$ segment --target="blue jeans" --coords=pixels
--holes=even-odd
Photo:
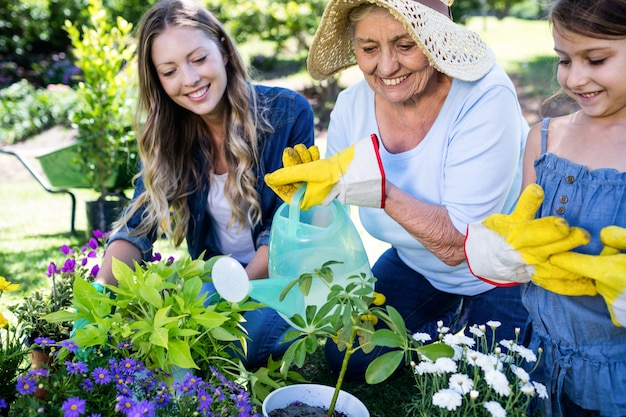
[[[386,295],[386,304],[395,307],[404,319],[408,331],[429,333],[434,341],[437,337],[437,321],[441,321],[454,333],[461,331],[465,326],[473,324],[484,324],[489,320],[497,320],[503,324],[495,334],[498,341],[505,338],[515,340],[515,326],[524,331],[528,314],[521,301],[521,287],[500,287],[476,296],[462,296],[441,291],[432,286],[426,278],[406,265],[399,257],[395,249],[391,248],[381,255],[372,268],[372,272],[376,279],[376,291]],[[365,372],[370,362],[390,349],[378,347],[368,355],[358,351],[351,357],[346,375],[348,379],[363,380]],[[343,352],[339,352],[335,343],[327,341],[325,350],[329,367],[335,372],[339,371],[343,357]],[[487,336],[490,343],[492,334],[488,330]]]

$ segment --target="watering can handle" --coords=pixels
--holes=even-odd
[[[304,196],[306,189],[306,183],[302,183],[294,193],[292,196],[289,206],[289,219],[288,234],[291,239],[295,239],[298,225],[300,220],[300,206]]]

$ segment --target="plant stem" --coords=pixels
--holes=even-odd
[[[333,395],[328,411],[327,417],[332,417],[335,409],[336,404],[347,369],[349,360],[353,352],[354,352],[360,347],[356,347],[348,345],[344,356]],[[353,323],[348,340],[354,342],[355,337],[357,332],[357,327]]]

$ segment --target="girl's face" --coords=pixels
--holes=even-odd
[[[222,53],[217,43],[202,30],[178,27],[170,27],[154,38],[151,50],[153,63],[156,69],[160,81],[165,91],[172,100],[182,107],[196,114],[203,116],[214,116],[218,119],[222,117],[222,103],[227,84],[227,78],[226,67],[227,59]]]
[[[370,87],[379,95],[390,102],[401,103],[408,101],[425,90],[429,82],[435,79],[436,72],[429,62],[426,56],[410,36],[401,23],[385,10],[373,10],[361,20],[355,23],[354,32],[355,55],[357,63]]]
[[[557,80],[571,98],[577,101],[584,113],[591,117],[605,117],[614,115],[619,112],[626,113],[626,84],[623,79],[626,72],[626,38],[620,39],[596,39],[571,32],[555,25],[553,32],[555,50],[559,58],[557,74]]]

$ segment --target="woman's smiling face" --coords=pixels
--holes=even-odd
[[[429,63],[428,59],[400,22],[387,11],[382,9],[370,11],[363,19],[356,22],[354,28],[354,35],[355,55],[357,63],[370,87],[378,94],[387,100],[393,102],[402,103],[423,92],[436,73],[434,69]]]
[[[171,26],[166,28],[164,32],[155,37],[151,48],[152,60],[164,90],[173,101],[182,107],[196,114],[203,116],[216,116],[221,117],[221,106],[227,83],[226,63],[227,59],[222,53],[215,39],[209,36],[202,30]]]

